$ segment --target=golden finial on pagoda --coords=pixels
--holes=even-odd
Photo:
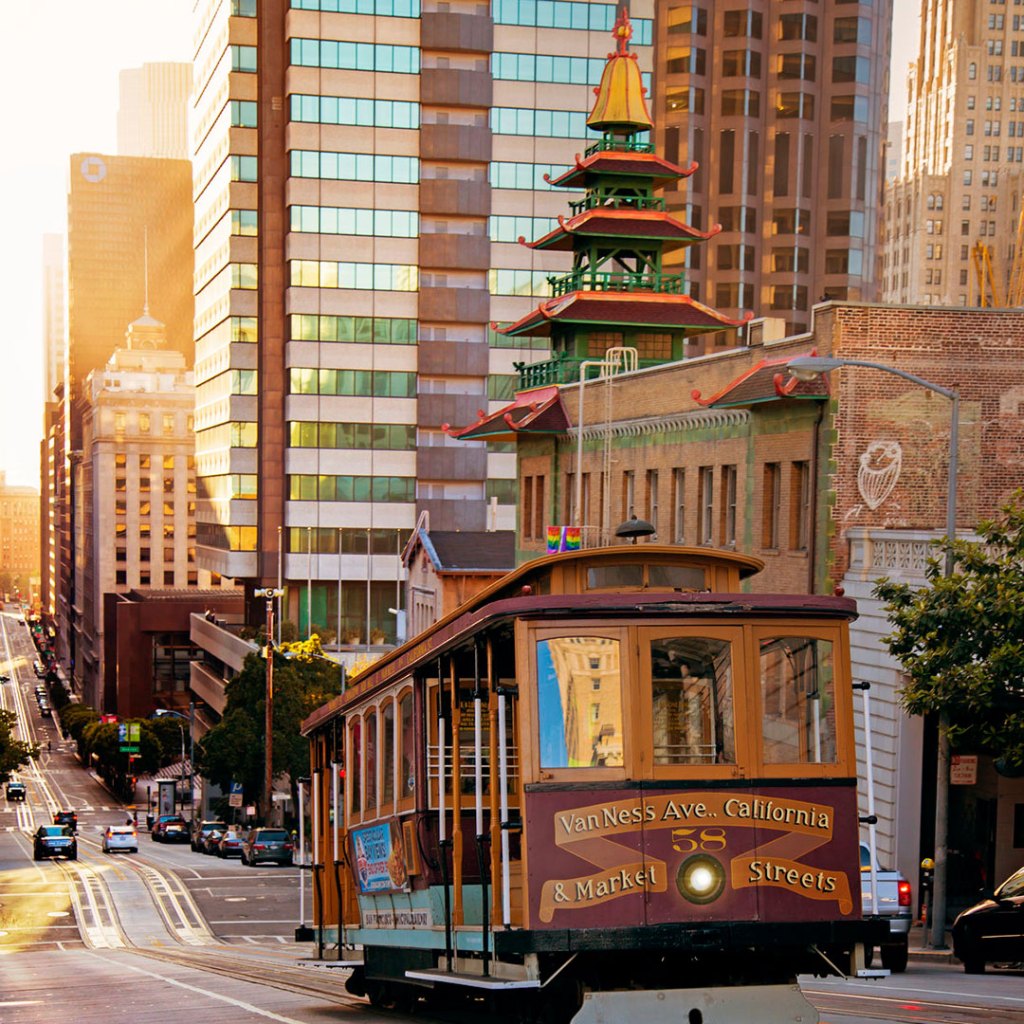
[[[637,61],[637,55],[627,49],[633,32],[627,9],[623,7],[611,33],[616,42],[616,51],[610,54],[599,85],[594,91],[597,98],[587,121],[588,127],[601,132],[622,135],[631,135],[637,132],[651,130],[653,123],[646,106],[645,91]]]

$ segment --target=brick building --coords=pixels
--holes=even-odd
[[[632,512],[655,525],[657,542],[732,548],[765,559],[765,570],[748,583],[752,590],[826,593],[841,585],[861,606],[851,639],[855,678],[870,681],[880,856],[916,879],[920,857],[930,853],[935,752],[920,720],[907,718],[898,706],[899,672],[880,644],[887,622],[871,593],[873,580],[886,575],[921,584],[929,542],[944,533],[951,402],[910,382],[870,369],[844,369],[825,381],[797,383],[784,370],[787,359],[811,353],[889,364],[961,393],[957,529],[967,534],[1024,483],[1024,424],[1018,410],[1024,391],[1024,314],[1009,311],[829,303],[816,307],[809,334],[781,338],[776,321],[757,321],[748,327],[748,346],[588,382],[583,389],[583,463],[577,466],[579,384],[562,386],[557,400],[568,428],[560,433],[518,435],[520,503],[516,555],[521,560],[544,552],[547,525],[572,524],[579,471],[584,543],[614,542],[614,528]],[[952,788],[950,848],[985,851],[990,878],[1004,877],[1020,860],[1012,839],[1015,806],[1024,805],[1024,781],[1001,778],[982,757],[977,786]],[[951,860],[951,909],[974,894],[956,891],[957,863]]]

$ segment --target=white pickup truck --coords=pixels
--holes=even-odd
[[[883,871],[872,865],[868,843],[861,842],[860,849],[862,904],[863,917],[868,920],[883,920],[889,924],[889,938],[880,947],[882,967],[894,972],[903,972],[907,966],[909,933],[912,921],[912,892],[910,882],[897,871]],[[871,964],[873,957],[873,948],[865,951],[867,966]]]

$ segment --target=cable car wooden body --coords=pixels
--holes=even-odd
[[[797,973],[831,973],[850,964],[858,943],[872,940],[861,917],[856,776],[848,630],[856,605],[843,597],[744,593],[742,581],[762,569],[757,558],[706,549],[645,545],[586,550],[543,557],[522,566],[352,680],[345,692],[305,721],[311,748],[315,923],[321,950],[353,968],[348,987],[377,1005],[398,1007],[458,991],[515,1001],[521,1019],[666,1021],[697,1010],[706,1021],[816,1019],[793,984]]]

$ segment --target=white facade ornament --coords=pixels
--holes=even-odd
[[[902,463],[902,447],[897,441],[872,441],[860,457],[857,481],[859,493],[870,510],[876,510],[892,491],[900,475]]]

